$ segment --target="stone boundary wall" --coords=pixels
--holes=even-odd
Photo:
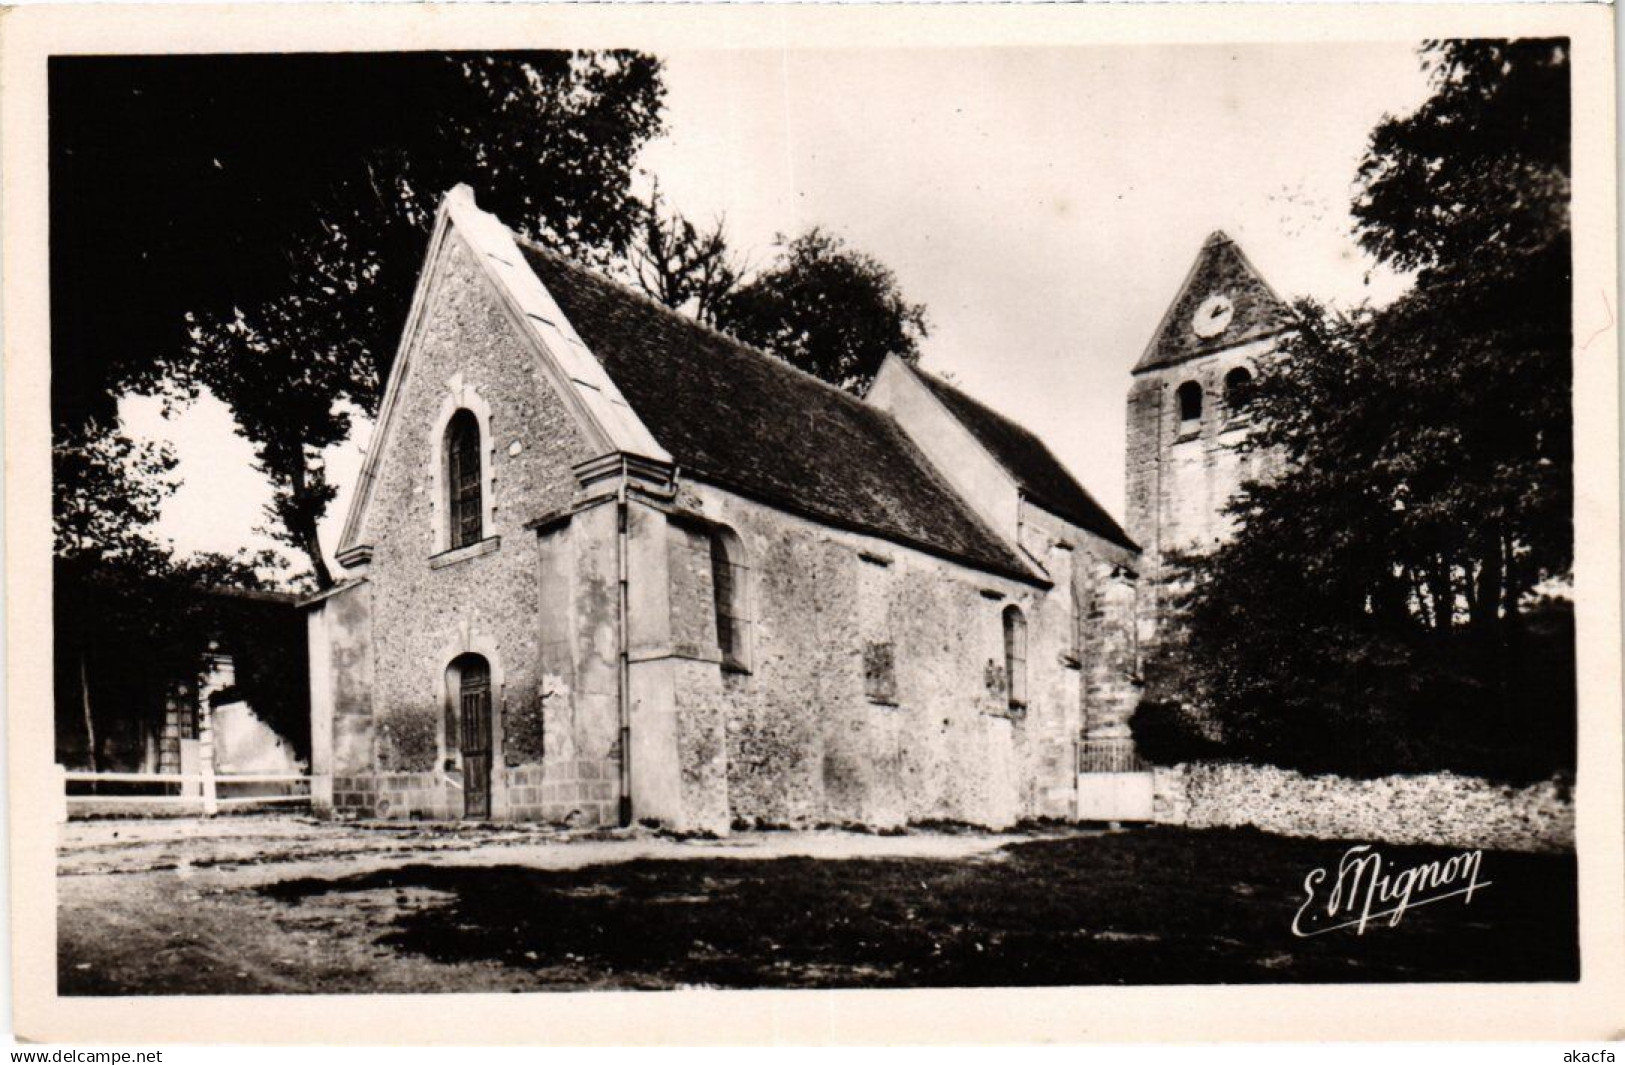
[[[1562,852],[1574,848],[1575,818],[1571,789],[1552,780],[1518,788],[1478,778],[1447,773],[1387,777],[1365,780],[1331,776],[1310,776],[1269,766],[1199,763],[1154,769],[1154,821],[1196,828],[1250,826],[1286,836],[1538,852]]]

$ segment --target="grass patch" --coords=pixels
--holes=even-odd
[[[1408,912],[1401,925],[1297,939],[1289,931],[1310,869],[1334,866],[1348,844],[1277,837],[1256,831],[1155,829],[1014,843],[983,859],[705,858],[637,861],[569,870],[413,865],[344,878],[283,881],[259,890],[288,905],[387,889],[431,901],[401,907],[381,945],[440,963],[494,962],[530,972],[551,986],[877,987],[1308,982],[1553,981],[1579,976],[1574,857],[1487,853],[1482,878],[1492,882],[1467,906],[1454,899]],[[1383,859],[1401,867],[1456,853],[1438,848],[1384,846]]]

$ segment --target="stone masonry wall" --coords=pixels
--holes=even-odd
[[[525,521],[568,506],[577,487],[570,467],[592,455],[580,429],[517,332],[459,234],[449,234],[422,333],[401,386],[389,437],[373,444],[382,449],[362,540],[372,543],[373,708],[380,744],[372,788],[335,786],[335,793],[372,801],[376,812],[392,817],[461,815],[461,794],[440,771],[459,757],[445,746],[446,667],[460,653],[483,654],[491,664],[493,699],[493,815],[499,818],[551,812],[564,818],[577,808],[573,797],[598,790],[610,750],[562,751],[558,774],[540,774],[542,752],[557,713],[569,728],[577,683],[549,706],[555,687],[539,668],[543,610],[566,613],[571,602],[543,601],[541,559],[535,533],[522,529]],[[490,518],[484,553],[437,553],[436,524],[442,521],[439,426],[443,421],[449,405],[477,405],[483,417],[482,460],[489,466]],[[580,817],[602,817],[602,809],[589,803]]]
[[[1140,699],[1138,649],[1135,626],[1138,600],[1138,554],[1077,528],[1033,504],[1023,504],[1021,532],[1023,550],[1041,562],[1059,587],[1067,589],[1067,595],[1049,594],[1043,609],[1055,613],[1054,625],[1073,624],[1072,646],[1061,652],[1066,664],[1080,671],[1083,738],[1101,740],[1125,740],[1130,736],[1128,721]]]
[[[1545,852],[1570,850],[1574,847],[1575,813],[1569,790],[1553,781],[1517,788],[1447,773],[1358,780],[1332,776],[1309,776],[1273,767],[1238,764],[1195,764],[1156,769],[1154,776],[1156,821],[1198,828],[1249,826],[1288,836]]]
[[[541,575],[536,623],[539,633],[535,665],[540,691],[539,713],[545,756],[538,765],[534,756],[509,771],[508,816],[576,824],[613,824],[618,816],[620,758],[616,627],[618,622],[615,565],[615,507],[606,503],[577,514],[569,523],[539,535],[537,545]]]
[[[741,674],[696,656],[678,674],[678,703],[684,719],[684,771],[699,781],[723,766],[727,812],[734,823],[776,825],[856,823],[882,827],[936,819],[1003,827],[1028,817],[1070,817],[1075,795],[1074,748],[1083,728],[1085,663],[1080,660],[1071,573],[1074,558],[1098,568],[1094,543],[1056,548],[1046,562],[1056,574],[1055,588],[1047,590],[991,576],[894,544],[830,529],[701,484],[693,499],[708,519],[733,529],[745,547],[751,608],[751,669]],[[709,612],[711,580],[696,548],[675,537],[672,584],[674,629],[693,641],[715,638],[691,619]],[[1013,602],[1027,621],[1028,707],[1011,711],[1004,672],[1003,610]],[[716,751],[714,721],[720,707],[726,751]]]
[[[368,583],[361,582],[339,590],[311,609],[321,622],[311,628],[313,637],[326,641],[320,655],[312,654],[313,669],[324,666],[326,675],[313,680],[327,689],[324,698],[313,693],[313,706],[325,702],[330,714],[326,725],[330,731],[322,765],[312,767],[319,772],[343,774],[368,770],[375,760],[373,717],[372,590]]]

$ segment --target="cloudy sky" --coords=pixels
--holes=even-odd
[[[1348,210],[1352,179],[1370,130],[1387,113],[1405,113],[1427,96],[1412,42],[1349,45],[697,53],[667,55],[668,133],[641,160],[673,204],[697,220],[725,216],[733,243],[759,265],[769,260],[774,236],[821,224],[892,267],[909,299],[926,304],[932,324],[922,363],[1038,433],[1111,513],[1123,515],[1124,401],[1133,364],[1208,232],[1227,230],[1282,294],[1311,294],[1343,304],[1392,298],[1404,282],[1374,267],[1351,240]],[[127,399],[120,407],[130,432],[175,443],[185,484],[167,505],[160,529],[182,552],[266,545],[254,532],[270,490],[250,471],[251,454],[221,404],[205,399],[176,420],[163,421],[157,400]],[[343,489],[322,530],[329,552],[334,547],[369,429],[329,455],[329,472]]]

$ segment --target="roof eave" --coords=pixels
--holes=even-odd
[[[1054,583],[1022,567],[1002,567],[895,532],[820,513],[768,493],[742,486],[723,477],[689,467],[684,470],[686,476],[762,504],[825,526],[870,537],[919,551],[930,556],[955,563],[978,572],[1013,580],[1043,589],[1052,588]]]

